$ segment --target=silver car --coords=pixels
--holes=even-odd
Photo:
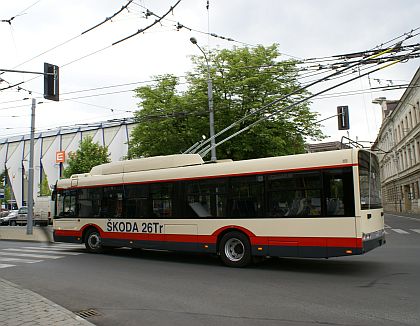
[[[8,215],[5,216],[0,218],[0,224],[3,225],[15,225],[17,224],[16,220],[17,220],[19,210],[10,210],[8,214]]]

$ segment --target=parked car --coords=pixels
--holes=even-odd
[[[3,225],[16,225],[16,220],[18,216],[18,210],[10,210],[8,214],[5,216],[0,218],[0,224]]]
[[[13,225],[25,225],[27,224],[27,220],[28,208],[27,206],[21,206],[18,210],[18,212],[16,220],[16,224]],[[10,225],[12,225],[11,223]]]

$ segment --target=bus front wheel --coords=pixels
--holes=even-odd
[[[94,253],[99,253],[103,252],[102,240],[99,232],[95,229],[90,229],[86,235],[85,240],[85,246],[88,251]]]
[[[249,240],[243,233],[234,231],[226,234],[222,237],[220,244],[220,256],[222,261],[226,266],[233,267],[244,267],[250,264],[252,260],[251,252],[251,248]]]

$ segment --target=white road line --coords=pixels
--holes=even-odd
[[[408,234],[410,233],[401,229],[390,229],[393,231],[400,234]]]
[[[56,243],[52,245],[55,247],[72,248],[81,248],[85,245],[81,244],[72,244],[60,243]]]
[[[3,256],[9,256],[13,255],[13,257],[24,257],[39,258],[54,259],[63,258],[64,256],[45,255],[24,253],[18,253],[4,252],[0,251],[0,255]]]
[[[42,249],[38,247],[21,247],[23,248],[3,249],[5,250],[14,251],[31,252],[44,254],[45,253],[59,254],[68,255],[79,255],[84,253],[78,252],[65,251],[69,249],[55,249],[51,248],[51,250],[47,250],[50,248],[42,248]]]
[[[385,231],[384,232],[385,234],[389,234],[389,232]]]
[[[0,268],[4,268],[13,267],[17,265],[5,264],[0,264]]]
[[[30,263],[35,263],[42,262],[42,260],[36,260],[22,259],[18,258],[4,257],[0,257],[0,262],[13,262]]]
[[[420,229],[411,229],[411,231],[413,231],[417,233],[420,233]]]
[[[84,247],[76,247],[72,248],[60,247],[51,246],[47,247],[41,246],[43,247],[28,246],[27,247],[23,247],[21,248],[34,249],[46,250],[59,251],[63,251],[78,250],[86,248]]]
[[[387,228],[391,228],[389,225],[385,224],[384,223],[384,228],[387,229]]]
[[[386,213],[386,215],[394,216],[397,217],[404,218],[412,220],[419,221],[420,223],[420,218],[416,218],[412,217],[404,216],[397,215]]]

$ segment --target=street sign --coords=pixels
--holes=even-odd
[[[65,161],[65,151],[57,151],[56,154],[56,163],[64,163]]]

